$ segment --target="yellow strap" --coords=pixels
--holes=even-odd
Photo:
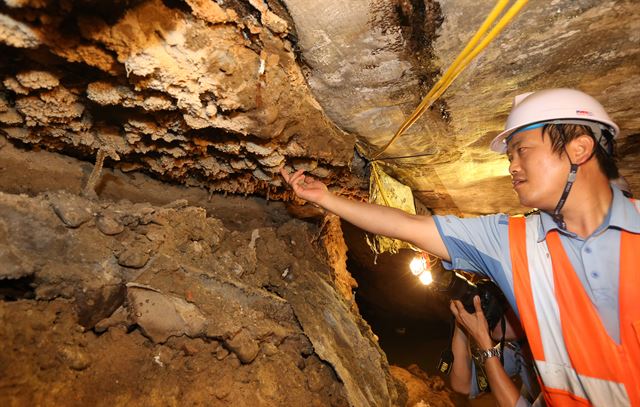
[[[504,28],[522,8],[526,4],[528,0],[518,0],[514,3],[482,41],[478,45],[478,42],[510,0],[499,0],[476,33],[468,43],[464,49],[449,67],[445,73],[431,89],[420,104],[408,118],[403,123],[390,140],[374,155],[372,159],[376,159],[407,129],[441,96],[451,84],[468,65]]]
[[[371,172],[374,177],[377,187],[378,185],[378,190],[385,203],[385,206],[389,207],[391,206],[389,200],[385,194],[383,185],[382,184],[379,177],[378,172],[378,165],[375,163],[371,163],[372,170]]]

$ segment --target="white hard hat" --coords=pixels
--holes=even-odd
[[[550,89],[522,94],[515,97],[512,109],[507,119],[504,131],[494,138],[490,145],[491,150],[505,154],[507,145],[506,141],[516,131],[537,123],[552,122],[558,120],[574,120],[600,124],[601,128],[605,129],[615,138],[619,132],[619,128],[610,118],[600,103],[592,97],[580,91],[573,89],[559,88],[561,89]]]

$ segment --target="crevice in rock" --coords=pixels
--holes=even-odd
[[[163,4],[165,5],[169,8],[179,10],[185,13],[190,13],[192,10],[190,6],[184,1],[180,0],[162,0]]]
[[[34,276],[27,276],[15,279],[0,279],[0,301],[6,301],[29,300],[35,298]]]

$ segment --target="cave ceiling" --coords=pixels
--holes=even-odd
[[[252,194],[274,199],[288,199],[291,195],[278,174],[278,168],[305,169],[343,194],[366,197],[368,180],[362,176],[362,162],[353,158],[356,145],[369,157],[385,144],[475,32],[492,7],[494,2],[410,0],[201,0],[91,1],[4,0],[0,5],[0,131],[9,141],[25,149],[46,149],[90,161],[106,156],[105,166],[125,171],[142,171],[163,180],[229,193]],[[531,0],[497,39],[487,47],[425,115],[382,155],[385,169],[412,188],[423,205],[438,213],[478,214],[522,211],[509,185],[505,158],[488,151],[488,141],[501,129],[515,94],[550,87],[577,87],[599,99],[622,129],[619,145],[621,171],[636,192],[640,190],[640,107],[640,9],[638,1]]]

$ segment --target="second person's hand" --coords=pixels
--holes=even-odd
[[[457,300],[451,301],[450,308],[456,319],[456,320],[476,342],[482,349],[487,349],[493,346],[493,345],[490,335],[488,323],[482,310],[480,298],[476,295],[473,299],[474,306],[476,312],[472,314],[467,312],[461,301]]]

